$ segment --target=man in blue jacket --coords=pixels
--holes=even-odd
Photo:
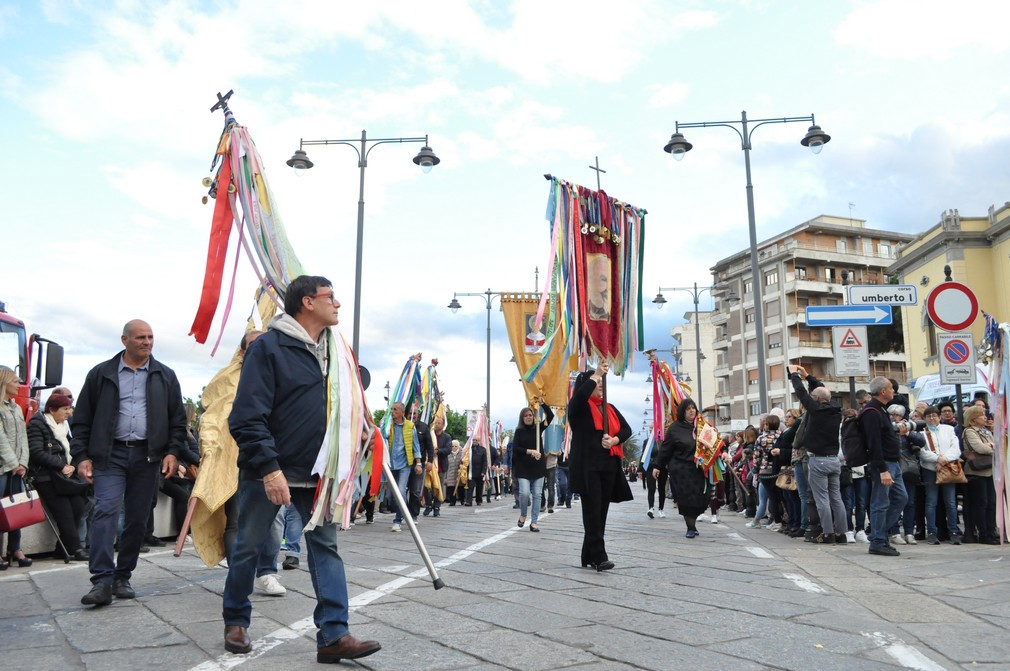
[[[79,474],[94,487],[96,501],[91,530],[90,567],[93,587],[80,601],[86,605],[103,606],[111,603],[112,597],[131,600],[136,595],[129,581],[136,566],[160,472],[167,477],[177,470],[177,456],[186,439],[186,417],[179,383],[174,371],[152,358],[154,336],[150,325],[140,320],[132,320],[124,326],[122,337],[124,351],[89,371],[79,397],[72,421],[71,454]],[[125,510],[125,521],[118,554],[114,559],[114,546],[121,508]]]
[[[302,520],[310,520],[318,476],[312,472],[327,430],[327,394],[329,373],[337,374],[337,362],[329,360],[327,329],[337,324],[339,304],[328,279],[316,276],[300,276],[291,281],[284,296],[284,313],[271,321],[266,332],[251,345],[245,358],[229,422],[230,431],[239,447],[239,509],[238,530],[223,594],[224,646],[231,653],[248,653],[253,648],[248,633],[252,608],[249,597],[253,590],[258,552],[281,505],[294,505]],[[349,634],[347,586],[343,562],[337,550],[337,525],[331,520],[306,531],[304,536],[318,605],[313,614],[317,631],[317,661],[325,664],[364,657],[382,648],[376,641],[359,641]]]

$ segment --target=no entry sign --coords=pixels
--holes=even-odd
[[[926,308],[932,322],[938,327],[947,331],[961,331],[967,328],[974,322],[978,315],[979,309],[977,298],[970,288],[960,283],[951,281],[939,284],[928,294]]]

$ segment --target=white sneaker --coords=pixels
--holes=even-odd
[[[261,590],[268,595],[275,596],[279,596],[285,594],[287,590],[280,582],[275,574],[267,574],[258,578]]]
[[[400,532],[401,530],[401,525],[398,523],[394,523],[391,528],[391,532]]]
[[[777,531],[782,528],[780,523],[773,523],[764,528],[770,531]]]
[[[903,545],[907,544],[903,536],[899,534],[895,534],[890,536],[890,543],[893,545]]]
[[[860,530],[855,533],[855,540],[859,542],[869,543],[869,540],[864,530]]]
[[[657,514],[658,514],[658,517],[662,518],[666,518],[666,514],[665,514],[664,510],[660,509]]]
[[[713,524],[715,524],[719,523],[719,518],[718,514],[715,514],[711,516],[711,520],[709,521]]]
[[[654,508],[650,508],[647,512],[647,516],[652,520],[655,516],[655,512]]]
[[[908,534],[904,536],[906,544],[911,545],[917,545],[917,541],[915,539],[913,534]]]
[[[755,520],[751,520],[745,524],[746,529],[747,528],[757,528],[759,527],[759,523]]]
[[[847,531],[846,533],[845,531],[846,542],[849,543],[855,543],[855,533],[852,531]]]

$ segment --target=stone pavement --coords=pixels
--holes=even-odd
[[[642,495],[638,501],[612,506],[607,539],[615,570],[599,574],[579,567],[581,528],[579,505],[541,517],[539,535],[517,527],[511,500],[470,508],[444,506],[441,518],[421,518],[419,528],[446,587],[434,591],[409,533],[390,534],[391,516],[377,515],[375,525],[360,524],[339,536],[352,598],[351,633],[380,641],[384,649],[371,657],[341,664],[372,669],[491,669],[592,671],[638,669],[851,671],[881,669],[1010,669],[1010,578],[999,546],[901,546],[901,558],[868,556],[865,545],[817,546],[773,532],[744,528],[744,518],[724,511],[719,524],[699,523],[700,538],[685,539],[683,520],[672,511],[668,519],[647,519]],[[139,598],[94,610],[78,601],[90,587],[86,566],[48,560],[0,573],[0,653],[9,668],[88,670],[287,671],[316,668],[312,592],[304,556],[300,570],[279,572],[288,594],[278,597],[254,594],[251,655],[230,655],[222,649],[221,596],[226,570],[205,567],[189,547],[178,559],[167,549],[143,555],[133,582]]]

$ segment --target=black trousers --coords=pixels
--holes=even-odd
[[[663,510],[665,505],[667,485],[669,474],[666,468],[661,468],[658,480],[652,476],[652,469],[647,470],[644,478],[647,484],[647,496],[648,504],[650,509],[654,508],[655,496],[658,483],[659,497],[659,504],[658,509]]]
[[[602,562],[609,559],[606,551],[604,537],[610,502],[610,496],[613,489],[615,477],[625,477],[618,471],[610,470],[608,471],[587,471],[584,478],[585,485],[581,495],[581,506],[584,531],[584,537],[581,555],[581,561],[583,565]]]
[[[80,541],[78,533],[78,525],[85,511],[88,502],[84,495],[66,496],[58,494],[50,481],[39,481],[34,484],[41,499],[51,516],[59,531],[60,539],[68,553],[72,554],[80,549]]]
[[[968,482],[965,486],[966,494],[966,510],[970,510],[970,516],[965,514],[965,534],[974,533],[979,542],[987,542],[998,539],[996,527],[996,495],[992,476],[985,477],[974,475],[967,475]]]

